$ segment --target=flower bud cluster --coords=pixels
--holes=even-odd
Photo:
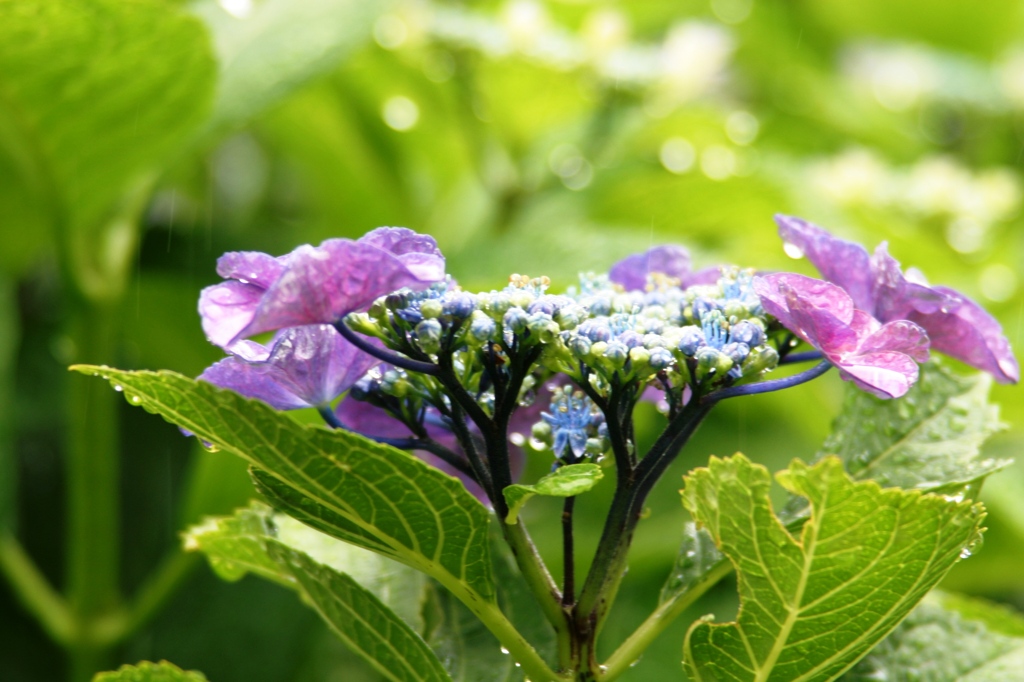
[[[579,284],[562,295],[547,294],[549,279],[512,275],[505,289],[473,294],[465,292],[449,279],[417,293],[404,289],[377,300],[368,314],[349,316],[349,323],[359,331],[378,337],[393,349],[409,354],[413,351],[433,357],[443,353],[453,353],[454,361],[466,368],[465,377],[475,377],[475,390],[483,406],[494,397],[487,391],[494,378],[482,369],[486,354],[498,368],[514,353],[541,346],[540,372],[564,373],[603,392],[616,383],[650,383],[682,391],[685,386],[709,388],[719,382],[747,377],[772,369],[779,359],[775,349],[768,345],[766,315],[751,283],[753,271],[724,267],[717,282],[681,288],[677,279],[657,273],[649,277],[645,291],[627,291],[604,275],[582,275]]]
[[[673,279],[662,275],[650,276],[646,291],[623,292],[603,278],[590,275],[582,277],[576,301],[588,312],[587,320],[559,335],[568,360],[562,370],[573,376],[573,366],[585,366],[606,383],[617,374],[619,381],[651,381],[657,378],[662,385],[681,386],[750,376],[773,368],[779,360],[774,349],[767,345],[765,313],[752,289],[752,271],[726,267],[716,284],[679,288]]]

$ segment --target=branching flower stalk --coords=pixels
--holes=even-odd
[[[495,514],[520,571],[558,638],[558,662],[549,669],[517,634],[514,642],[533,678],[611,681],[633,662],[655,636],[729,569],[724,560],[684,597],[665,603],[602,665],[596,642],[626,571],[630,546],[649,494],[713,408],[724,399],[794,388],[837,367],[841,377],[882,398],[898,398],[918,379],[918,363],[927,360],[929,343],[1006,381],[1016,381],[1019,370],[999,327],[976,306],[954,292],[908,283],[883,249],[853,281],[847,269],[830,269],[830,253],[860,253],[812,225],[781,217],[782,234],[808,252],[826,275],[835,270],[848,280],[832,283],[786,273],[757,275],[753,270],[724,266],[693,272],[685,249],[668,245],[622,259],[605,275],[586,274],[563,294],[549,294],[549,280],[513,274],[504,289],[470,294],[444,273],[444,260],[432,239],[400,228],[380,228],[357,241],[333,240],[277,258],[255,253],[225,254],[218,267],[226,282],[204,290],[199,306],[208,338],[230,354],[199,377],[284,409],[315,407],[326,423],[417,454],[457,477]],[[564,574],[559,586],[532,540],[512,495],[523,464],[528,433],[533,457],[546,450],[553,459],[551,481],[530,493],[563,496],[561,520]],[[575,497],[596,485],[604,469],[614,473],[614,492],[589,572],[576,587]],[[641,401],[656,402],[669,421],[646,453],[637,452],[632,414]],[[766,378],[777,366],[818,361],[813,367],[781,378]],[[509,621],[481,619],[499,639],[509,634]],[[269,348],[247,339],[266,331],[277,331]],[[971,344],[957,345],[971,331]]]

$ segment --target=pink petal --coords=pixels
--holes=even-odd
[[[284,270],[286,257],[278,258],[259,252],[227,252],[218,259],[217,266],[217,272],[222,278],[238,280],[244,283],[256,285],[264,289],[269,288]]]
[[[255,311],[264,293],[263,289],[257,286],[234,281],[229,281],[205,288],[201,293],[198,308],[202,321],[202,326],[208,340],[215,345],[228,349],[231,343],[252,320]]]
[[[869,256],[866,250],[858,244],[837,238],[822,228],[798,218],[776,214],[775,219],[779,227],[779,232],[784,241],[795,246],[806,255],[810,261],[826,279],[840,286],[848,292],[857,308],[870,312],[873,310],[872,284],[869,265]]]
[[[929,358],[929,338],[925,330],[916,324],[907,320],[898,320],[884,324],[871,333],[865,336],[859,347],[859,352],[867,352],[889,350],[904,353],[920,363],[926,362]]]
[[[881,398],[898,398],[905,394],[917,380],[919,371],[917,364],[910,356],[896,351],[882,351],[878,352],[856,353],[832,360],[839,369],[844,379],[851,380],[861,388]]]
[[[940,310],[929,314],[913,311],[907,317],[925,329],[930,337],[932,348],[989,373],[1002,383],[1017,383],[1020,377],[1019,365],[998,321],[977,304],[953,290],[943,287],[934,287],[935,292],[958,302],[955,309]]]
[[[327,240],[318,247],[305,246],[297,248],[290,256],[287,268],[263,296],[250,324],[240,332],[240,336],[247,336],[284,327],[312,324],[333,324],[350,312],[366,308],[378,297],[405,287],[420,289],[443,277],[443,259],[438,255],[409,252],[397,256],[374,245],[373,241],[380,241],[384,238],[378,234],[373,240],[359,242],[342,239]],[[407,244],[401,240],[398,245],[405,249]]]

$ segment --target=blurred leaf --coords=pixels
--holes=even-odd
[[[16,484],[18,473],[15,445],[15,433],[16,413],[14,409],[16,396],[14,390],[21,321],[18,315],[14,283],[8,278],[0,275],[0,530],[14,529],[16,523],[15,514],[17,502]]]
[[[966,377],[960,377],[932,362],[921,367],[920,381],[903,397],[895,400],[881,400],[849,384],[846,399],[831,434],[822,447],[819,457],[836,454],[842,458],[851,476],[858,480],[873,480],[884,486],[932,490],[967,484],[978,480],[1008,465],[1010,460],[981,459],[981,446],[990,435],[1004,428],[999,419],[999,407],[987,401],[992,380],[987,374],[975,373]]]
[[[523,672],[510,655],[496,656],[496,652],[502,651],[502,645],[465,606],[432,584],[428,591],[423,607],[427,630],[426,639],[444,663],[455,682],[519,682],[525,679]],[[555,655],[556,645],[555,634],[517,568],[509,547],[503,540],[496,525],[492,525],[491,546],[495,561],[495,575],[500,607],[523,637],[535,647],[542,657],[549,660]]]
[[[940,605],[938,599],[930,598],[915,609],[897,628],[848,673],[841,678],[844,682],[866,682],[870,680],[919,680],[923,682],[1002,682],[1019,678],[1024,666],[1024,638],[1007,636],[988,628],[981,620],[969,619],[962,614]]]
[[[940,604],[946,610],[957,613],[966,620],[979,621],[990,631],[1018,638],[1024,638],[1024,615],[1003,604],[998,604],[981,599],[960,594],[936,591],[929,598]]]
[[[882,490],[873,482],[855,483],[846,476],[839,458],[828,458],[811,467],[796,459],[776,477],[785,488],[810,500],[812,513],[797,541],[774,515],[769,498],[770,478],[766,469],[740,455],[724,460],[712,458],[708,467],[687,475],[682,499],[698,523],[703,524],[737,567],[742,602],[737,623],[713,625],[705,620],[694,623],[687,636],[684,653],[688,673],[695,679],[827,680],[846,670],[888,633],[941,578],[978,536],[983,513],[981,505],[948,502],[942,497],[895,489]]]
[[[303,425],[262,403],[171,372],[125,371],[93,366],[75,366],[77,372],[102,376],[121,389],[130,404],[140,405],[223,450],[238,455],[251,464],[258,488],[276,507],[330,535],[394,558],[431,576],[462,599],[493,604],[495,599],[487,537],[489,518],[487,510],[457,481],[409,454],[346,431]]]
[[[249,571],[298,591],[348,646],[391,680],[401,681],[449,679],[439,662],[417,633],[422,627],[419,610],[426,578],[406,567],[313,530],[284,515],[276,515],[263,504],[255,504],[231,517],[212,519],[192,528],[185,536],[186,548],[203,551],[217,573],[228,580],[236,580]]]
[[[14,183],[0,182],[0,209],[12,208],[15,217],[26,220],[19,228],[55,227],[68,230],[66,252],[79,284],[88,294],[103,296],[119,290],[136,243],[137,216],[152,178],[203,121],[212,97],[215,68],[203,25],[166,3],[153,0],[70,0],[58,3],[35,0],[0,0],[0,149],[3,180],[13,168]]]
[[[289,571],[266,553],[266,541],[275,540],[334,570],[349,575],[419,633],[423,628],[420,607],[426,582],[423,574],[376,554],[330,537],[260,503],[253,503],[250,507],[237,510],[232,516],[208,519],[188,530],[184,536],[186,548],[203,552],[218,575],[227,580],[236,580],[250,572],[292,588],[296,586]]]
[[[99,673],[93,678],[93,682],[206,682],[206,677],[195,671],[184,671],[169,662],[163,661],[159,663],[143,662],[134,666],[128,665],[123,666],[115,672]]]
[[[706,528],[699,528],[691,521],[684,525],[682,543],[672,571],[662,588],[659,597],[659,603],[663,604],[677,600],[703,581],[725,558],[716,546],[713,538]]]
[[[211,127],[217,129],[239,125],[288,94],[307,81],[336,67],[342,58],[368,39],[373,21],[387,6],[388,2],[361,2],[357,0],[267,0],[241,5],[234,15],[225,8],[229,5],[213,0],[199,0],[191,9],[206,22],[212,35],[220,65],[220,78]]]
[[[576,496],[592,489],[603,478],[603,472],[599,464],[588,463],[565,465],[538,480],[536,484],[529,485],[517,484],[511,485],[502,490],[509,508],[505,523],[516,524],[519,513],[528,500],[536,495],[567,498]]]
[[[350,577],[316,562],[305,554],[292,550],[285,545],[272,541],[267,546],[270,555],[287,568],[317,612],[352,649],[360,654],[388,679],[397,682],[426,682],[451,680],[441,663],[420,637],[402,620]]]

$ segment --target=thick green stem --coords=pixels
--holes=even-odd
[[[635,469],[618,473],[616,490],[594,560],[583,587],[575,611],[575,622],[579,636],[589,640],[587,647],[593,657],[594,643],[603,621],[613,602],[626,568],[628,551],[647,496],[657,481],[711,409],[694,399],[672,422]],[[593,670],[597,664],[592,657],[589,662],[581,660],[581,664]]]
[[[0,536],[0,570],[9,582],[15,595],[28,612],[32,614],[51,638],[62,645],[68,644],[72,639],[75,625],[67,603],[53,588],[37,568],[15,537],[5,530]]]
[[[78,625],[72,649],[73,680],[89,680],[100,657],[96,643],[90,635],[90,623],[118,607],[120,600],[118,575],[120,542],[119,506],[119,453],[117,407],[118,396],[99,383],[77,375],[69,378],[68,407],[68,425],[64,435],[68,483],[67,594],[72,613]],[[116,346],[117,311],[115,306],[80,302],[71,322],[70,335],[75,347],[77,360],[100,363],[113,361]]]
[[[619,647],[599,669],[597,679],[601,682],[611,682],[627,670],[662,632],[714,585],[732,571],[732,564],[724,558],[686,590],[660,605]]]

